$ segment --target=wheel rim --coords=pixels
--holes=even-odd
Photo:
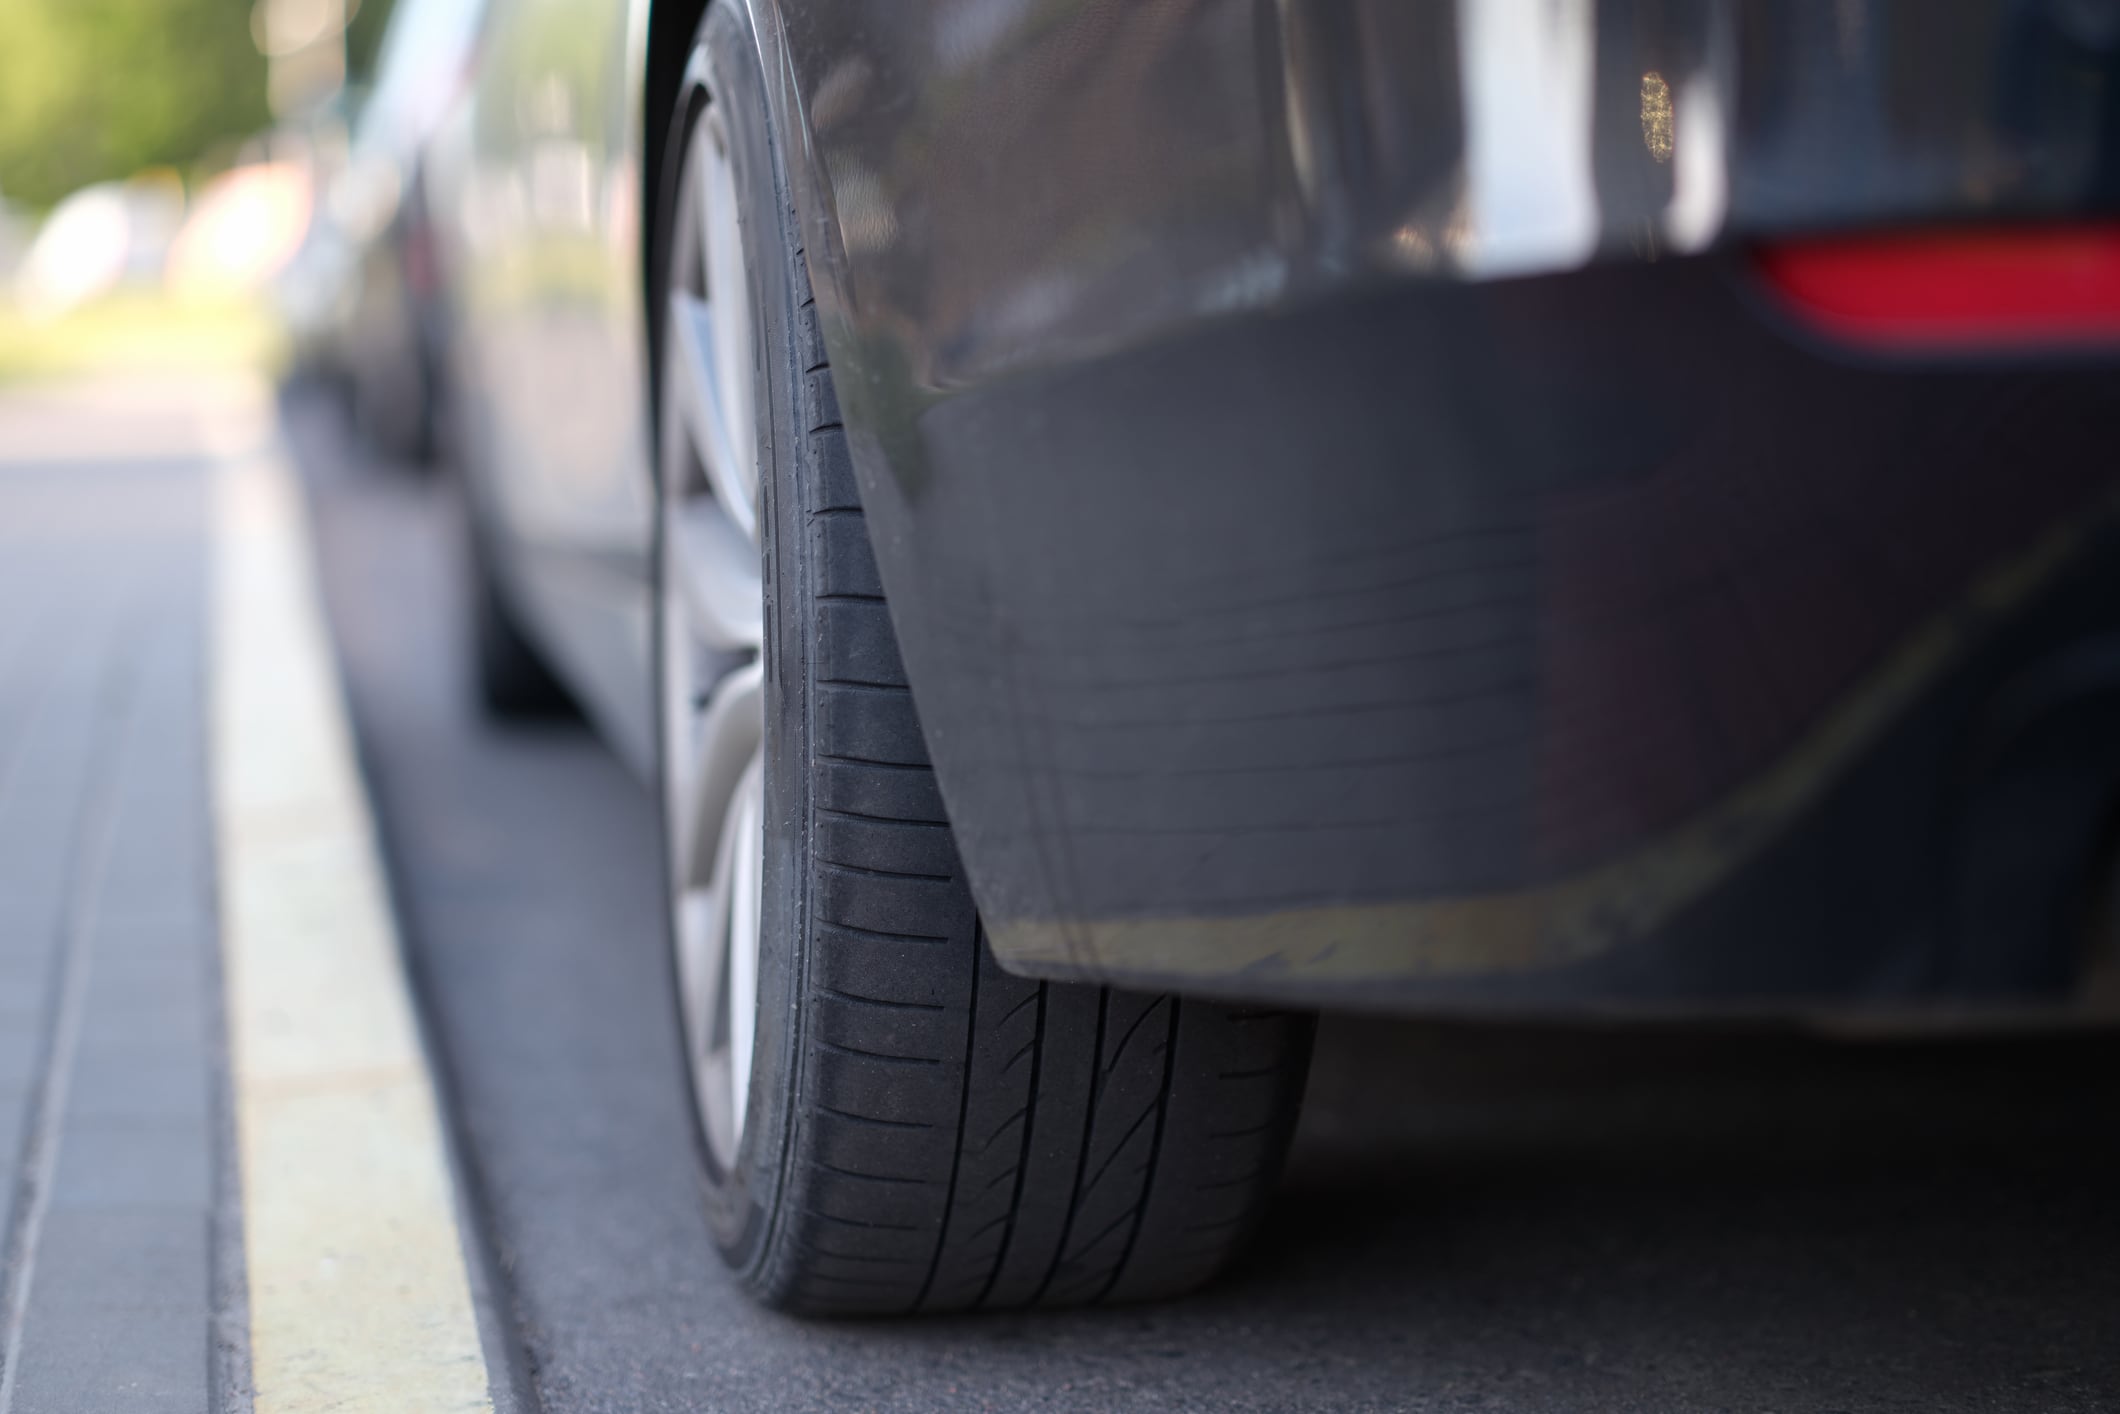
[[[763,860],[763,613],[751,315],[727,131],[711,105],[694,127],[685,157],[671,250],[659,465],[661,682],[658,697],[672,930],[685,1046],[701,1121],[713,1157],[725,1171],[733,1162],[744,1130],[755,1027]]]

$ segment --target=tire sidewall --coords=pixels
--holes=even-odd
[[[704,17],[688,60],[661,182],[659,265],[651,288],[651,318],[658,328],[665,322],[683,163],[710,104],[718,108],[728,136],[739,195],[738,217],[753,310],[764,595],[765,831],[756,1028],[745,1124],[734,1163],[726,1170],[716,1163],[701,1124],[689,1056],[680,1056],[710,1226],[722,1254],[741,1277],[755,1281],[770,1252],[794,1122],[808,909],[801,883],[807,876],[809,800],[806,604],[809,565],[804,525],[800,370],[795,366],[793,241],[757,52],[743,6],[715,2]],[[665,948],[681,1045],[686,1046],[675,948],[674,890],[666,878]],[[659,619],[664,555],[661,459],[657,456],[653,603]],[[654,625],[656,712],[662,712],[662,627]],[[666,791],[656,791],[667,833]],[[667,358],[667,331],[655,344]]]

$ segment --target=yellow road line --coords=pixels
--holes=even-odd
[[[254,390],[215,424],[223,452],[214,485],[212,743],[221,907],[250,1315],[252,1376],[256,1414],[491,1410],[491,1403],[435,1096],[401,965],[386,891],[318,603],[297,489],[271,441],[265,402]]]

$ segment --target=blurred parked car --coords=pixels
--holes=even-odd
[[[1439,1013],[1937,1015],[1999,1005],[2064,1014],[2098,957],[2120,795],[2120,379],[2120,75],[2111,5],[2007,0],[1660,5],[1557,0],[919,0],[504,0],[485,43],[447,212],[462,248],[458,366],[482,576],[477,661],[496,710],[533,709],[560,679],[662,798],[673,968],[715,1234],[750,1291],[800,1312],[892,1312],[1120,1300],[1185,1290],[1228,1261],[1265,1206],[1302,1090],[1312,1007]]]
[[[424,462],[434,457],[446,386],[449,315],[428,191],[427,146],[454,106],[465,101],[486,0],[397,0],[379,51],[375,83],[355,120],[347,163],[332,186],[314,248],[316,294],[329,308],[330,348],[323,358],[344,380],[357,429],[376,449],[402,460]]]

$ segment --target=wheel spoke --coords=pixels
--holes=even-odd
[[[673,860],[678,887],[693,890],[711,883],[728,807],[747,767],[761,745],[763,730],[763,666],[756,660],[728,674],[715,687],[693,733],[690,778],[678,781],[671,819],[676,835]]]
[[[762,645],[762,591],[758,550],[715,504],[696,499],[675,507],[670,523],[675,588],[683,599],[688,625],[701,645],[720,651],[756,650]]]
[[[758,486],[753,405],[754,379],[751,310],[734,171],[720,109],[709,108],[701,123],[702,140],[697,144],[699,206],[698,213],[702,286],[707,298],[718,393],[729,443],[739,456],[732,466],[734,494],[747,506],[756,505]]]
[[[728,834],[731,864],[729,893],[725,1014],[728,1018],[735,1133],[742,1133],[747,1104],[756,1008],[758,952],[762,917],[763,827],[763,753],[755,754],[739,785]]]
[[[676,926],[680,996],[689,1062],[696,1065],[704,1058],[717,1014],[724,1010],[724,985],[728,935],[726,910],[718,909],[710,891],[703,891],[679,898]]]
[[[679,415],[717,501],[734,524],[747,538],[756,539],[755,475],[748,470],[748,455],[742,462],[723,403],[725,371],[719,366],[713,314],[708,302],[680,290],[672,293],[669,326],[672,332],[671,349],[681,363],[672,382]]]

